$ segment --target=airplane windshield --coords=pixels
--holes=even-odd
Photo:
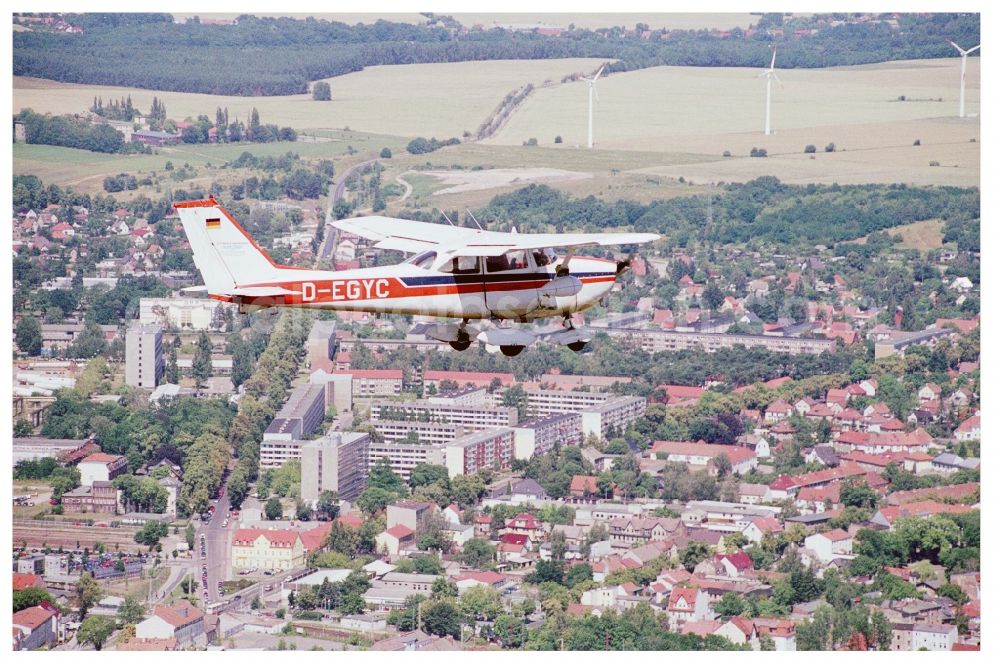
[[[428,269],[430,268],[437,255],[436,251],[428,251],[417,255],[408,262],[421,268]]]
[[[536,249],[531,252],[537,267],[543,267],[556,262],[556,256],[554,252],[551,248],[546,248],[542,249]]]
[[[479,257],[458,256],[444,262],[439,269],[442,272],[454,274],[473,274],[479,272]]]
[[[487,272],[499,272],[511,270],[521,270],[529,268],[526,250],[511,251],[499,256],[490,256],[486,258],[486,264]]]

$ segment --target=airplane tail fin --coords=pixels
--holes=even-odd
[[[195,264],[201,273],[210,295],[229,295],[238,294],[242,286],[279,279],[284,271],[295,269],[277,264],[253,240],[228,212],[212,197],[208,199],[175,203],[183,228],[191,247]]]

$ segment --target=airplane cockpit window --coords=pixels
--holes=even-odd
[[[529,268],[527,253],[525,250],[514,250],[506,253],[500,256],[491,256],[486,258],[486,264],[487,272],[499,272],[511,270],[523,270]]]
[[[468,256],[458,256],[445,261],[439,269],[442,272],[454,274],[474,274],[479,272],[479,258]]]
[[[536,266],[540,268],[556,262],[556,257],[554,251],[550,248],[545,248],[543,249],[534,249],[532,253]]]
[[[417,255],[408,262],[423,269],[429,269],[438,255],[435,251],[428,251]]]

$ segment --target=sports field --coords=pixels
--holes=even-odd
[[[246,122],[251,108],[258,108],[262,122],[294,127],[298,130],[342,128],[412,137],[419,136],[445,138],[462,135],[464,131],[474,132],[508,93],[528,83],[539,85],[546,81],[559,82],[565,75],[595,71],[602,59],[561,59],[557,60],[492,61],[369,67],[362,71],[330,79],[333,100],[328,102],[313,101],[310,94],[252,98],[71,84],[21,77],[14,77],[13,113],[27,107],[41,113],[82,113],[92,105],[95,96],[108,100],[131,95],[134,104],[144,110],[148,109],[154,96],[165,102],[169,118],[180,119],[206,114],[212,119],[218,107],[228,108],[231,120],[237,117]]]

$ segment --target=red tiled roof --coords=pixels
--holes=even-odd
[[[404,525],[396,525],[386,530],[387,533],[397,539],[404,539],[413,534],[413,530]]]
[[[291,529],[273,530],[242,528],[236,532],[233,538],[233,546],[250,546],[261,536],[265,537],[273,548],[285,548],[289,549],[294,547],[295,542],[301,538],[299,533]]]
[[[466,382],[484,382],[489,383],[495,378],[499,378],[504,385],[509,385],[514,383],[515,379],[514,375],[510,373],[470,372],[436,370],[427,370],[424,374],[424,381],[437,381],[452,380],[460,385]]]
[[[469,580],[473,580],[491,585],[494,585],[505,580],[504,576],[494,572],[478,571],[468,571],[470,572],[465,572],[456,577],[455,582]]]
[[[598,493],[597,476],[574,475],[572,478],[570,488],[571,492],[590,493]]]
[[[13,591],[21,590],[34,587],[43,588],[44,586],[44,580],[39,576],[34,574],[18,573],[13,573]]]
[[[53,611],[39,606],[35,606],[21,610],[13,614],[12,620],[12,624],[26,627],[35,630],[57,614]]]
[[[114,462],[120,459],[122,456],[99,452],[97,453],[92,453],[81,461],[81,463],[101,463],[106,464]]]
[[[162,619],[177,629],[187,626],[196,622],[204,617],[203,612],[188,602],[186,601],[180,601],[171,606],[156,606],[153,614]]]

